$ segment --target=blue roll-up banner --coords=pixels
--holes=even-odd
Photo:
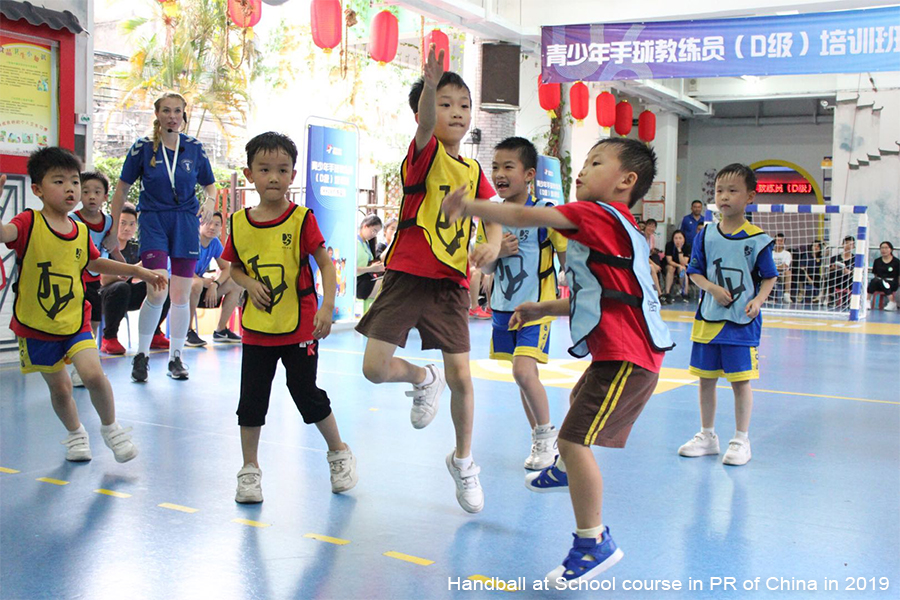
[[[351,131],[316,125],[308,125],[308,139],[306,193],[305,206],[313,210],[337,273],[334,320],[352,318],[355,298],[357,181],[358,149],[357,134]],[[322,297],[322,281],[315,262],[310,261],[315,274],[317,294]]]
[[[542,81],[547,82],[604,81],[635,79],[696,78],[728,76],[763,76],[831,73],[861,73],[877,71],[896,71],[900,62],[900,7],[895,7],[780,16],[689,21],[546,26],[542,28]]]
[[[563,195],[563,191],[561,175],[560,163],[557,158],[543,155],[539,155],[538,158],[535,179],[535,195],[538,199],[552,202],[557,205],[563,205],[566,200]]]

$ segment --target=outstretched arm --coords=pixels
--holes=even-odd
[[[443,199],[442,209],[452,221],[468,215],[480,217],[488,222],[515,227],[548,227],[559,230],[578,230],[577,226],[559,211],[550,207],[527,207],[513,204],[486,202],[477,202],[466,199],[467,186],[462,186],[449,194]]]

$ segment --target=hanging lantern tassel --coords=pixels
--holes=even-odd
[[[650,144],[655,138],[656,130],[656,115],[649,110],[645,110],[639,115],[638,124],[638,131],[639,139]]]
[[[589,91],[587,87],[584,83],[579,81],[570,88],[571,115],[580,126],[589,113]]]
[[[398,19],[389,11],[385,10],[378,13],[375,17],[372,22],[368,51],[370,58],[376,61],[382,66],[390,62],[395,58],[398,47]]]
[[[557,118],[556,110],[559,106],[561,101],[561,85],[558,83],[542,83],[541,75],[538,75],[538,90],[540,106],[547,112],[551,120]]]
[[[342,28],[344,17],[340,0],[312,0],[310,7],[311,13],[311,28],[314,44],[328,53],[340,44],[342,37]]]
[[[624,136],[628,135],[632,128],[633,116],[633,107],[627,100],[623,100],[616,105],[616,111],[615,130],[619,135]]]

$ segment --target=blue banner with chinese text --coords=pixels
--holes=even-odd
[[[900,70],[900,7],[780,16],[695,21],[549,26],[542,28],[542,81],[549,82],[604,81],[631,79],[695,78],[750,75],[759,76],[831,73],[851,73]]]

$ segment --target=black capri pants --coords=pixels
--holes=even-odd
[[[313,341],[307,347],[302,347],[298,344],[275,346],[261,346],[244,344],[242,350],[242,365],[241,392],[237,413],[239,426],[259,427],[264,425],[270,398],[272,385],[278,361],[282,362],[286,371],[287,386],[294,401],[306,424],[317,423],[331,415],[330,401],[325,391],[316,386],[318,353],[318,341]]]

